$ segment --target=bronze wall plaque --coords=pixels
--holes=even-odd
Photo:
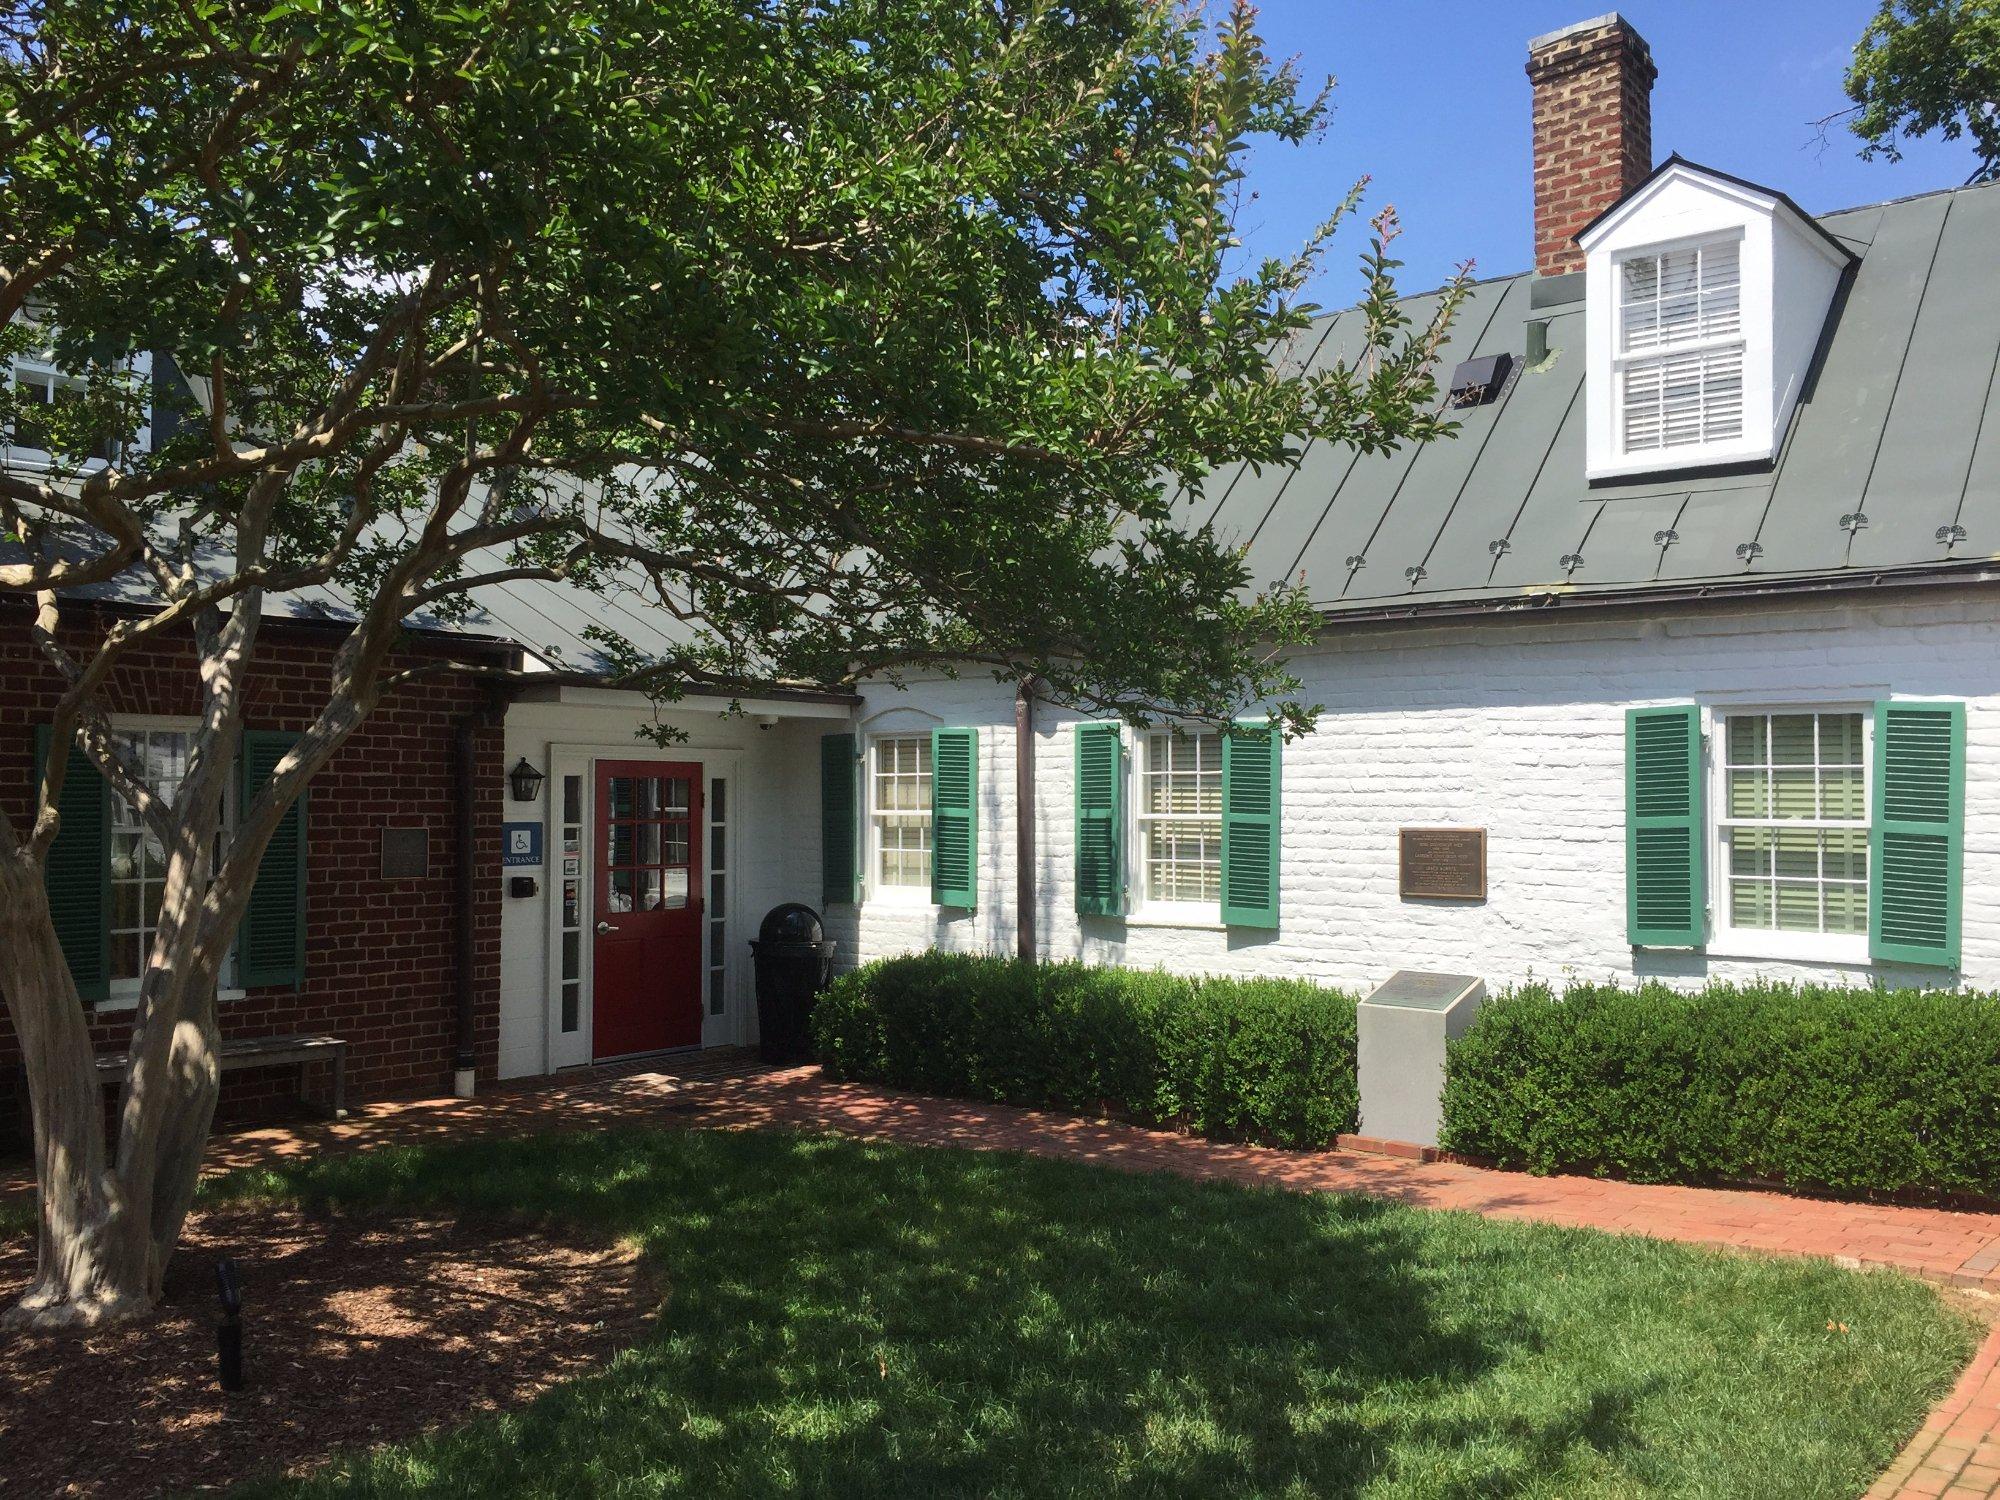
[[[1484,900],[1487,894],[1486,829],[1482,828],[1404,828],[1399,831],[1399,895],[1404,898]]]

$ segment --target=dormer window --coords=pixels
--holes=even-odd
[[[1744,343],[1742,338],[1740,240],[1732,238],[1629,255],[1619,260],[1618,365],[1617,383],[1622,450],[1629,454],[1740,439],[1743,431]]]
[[[1585,257],[1587,478],[1599,485],[1703,469],[1751,469],[1772,463],[1805,387],[1808,369],[1850,252],[1783,196],[1674,158],[1576,235]]]

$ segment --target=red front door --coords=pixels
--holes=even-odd
[[[702,1027],[701,978],[702,805],[700,767],[690,763],[603,760],[597,763],[593,1016],[593,1053],[598,1059],[700,1044]]]

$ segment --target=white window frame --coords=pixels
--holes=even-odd
[[[878,805],[876,759],[880,745],[904,740],[921,744],[928,756],[931,737],[929,729],[917,730],[886,730],[865,736],[862,762],[865,860],[864,895],[868,902],[895,906],[931,908],[934,880],[919,884],[888,884],[881,878],[882,821],[889,816],[910,817],[910,810],[885,808]],[[935,801],[922,815],[931,821],[931,858],[935,860]]]
[[[24,353],[6,361],[0,373],[10,390],[16,387],[21,373],[48,377],[52,382],[87,389],[89,377],[60,369],[48,359]],[[0,424],[0,460],[9,468],[43,472],[55,467],[53,456],[46,449],[13,443],[11,428]],[[132,359],[129,369],[133,378],[144,386],[151,381],[151,355],[141,354]],[[151,404],[147,404],[147,418],[132,438],[133,446],[142,452],[151,448],[150,416]],[[105,468],[108,461],[91,456],[83,461],[80,472],[89,473]]]
[[[1215,901],[1156,900],[1150,892],[1148,826],[1157,822],[1199,821],[1198,816],[1146,813],[1145,802],[1153,736],[1174,733],[1175,725],[1159,725],[1141,730],[1127,729],[1128,794],[1126,800],[1127,896],[1128,918],[1133,924],[1224,930],[1220,894]],[[1218,797],[1220,788],[1221,733],[1213,729],[1180,727],[1183,735],[1211,735],[1217,740]],[[1219,868],[1222,814],[1219,803],[1215,817]]]
[[[1773,819],[1736,820],[1727,816],[1727,720],[1734,716],[1860,714],[1862,741],[1862,782],[1865,816],[1862,820],[1786,819],[1783,825],[1801,829],[1844,829],[1868,833],[1873,826],[1874,729],[1872,703],[1817,699],[1806,702],[1752,702],[1716,704],[1708,710],[1706,758],[1710,928],[1709,954],[1716,957],[1765,959],[1813,964],[1867,965],[1871,960],[1869,933],[1847,934],[1791,932],[1733,925],[1731,921],[1729,831],[1735,827],[1770,827]],[[1873,901],[1872,874],[1867,895]]]
[[[112,714],[108,724],[114,732],[168,731],[192,734],[199,731],[202,722],[198,717],[136,714]],[[136,1008],[142,979],[113,978],[108,980],[107,999],[95,1008],[100,1011]],[[232,772],[225,785],[222,818],[223,845],[226,850],[240,813],[240,777]],[[217,999],[236,1000],[247,993],[237,981],[237,951],[233,940],[222,966]],[[106,905],[107,972],[110,966],[111,909]],[[116,800],[117,792],[107,790],[107,795]],[[106,859],[110,858],[108,833]]]
[[[1709,456],[1740,450],[1749,429],[1750,362],[1747,335],[1748,306],[1746,252],[1741,229],[1637,247],[1615,253],[1612,258],[1612,401],[1616,452],[1622,461],[1665,469],[1684,467],[1709,461]],[[1627,265],[1686,251],[1703,252],[1725,245],[1736,246],[1736,327],[1727,333],[1660,342],[1641,349],[1627,349],[1625,278]],[[1633,366],[1666,361],[1685,355],[1710,355],[1734,350],[1737,357],[1738,433],[1697,442],[1632,449],[1629,439],[1626,381]],[[1698,277],[1694,297],[1699,318],[1700,290]],[[1656,289],[1655,306],[1661,300]]]

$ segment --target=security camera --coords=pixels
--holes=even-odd
[[[759,718],[758,722],[760,729],[768,731],[775,728],[780,721],[776,715],[764,715]]]

